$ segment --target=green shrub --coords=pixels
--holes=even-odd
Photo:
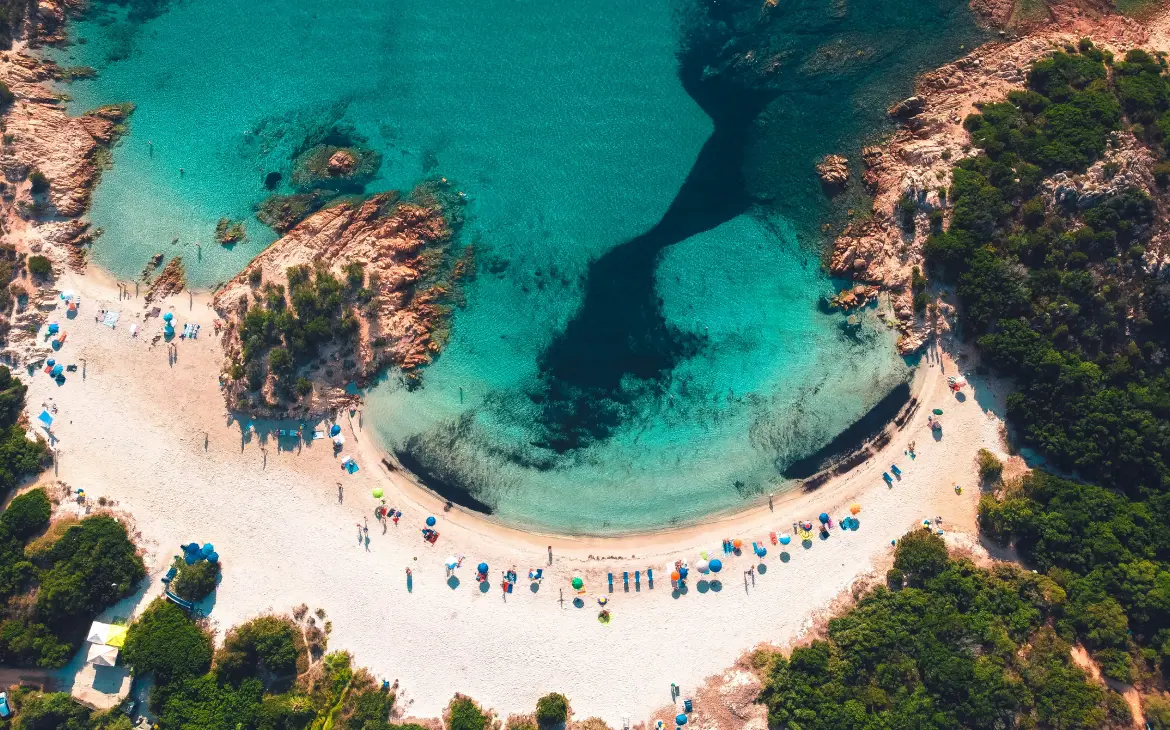
[[[539,725],[546,727],[558,725],[567,722],[569,714],[569,707],[567,698],[563,694],[551,693],[540,698],[537,703],[535,716]]]
[[[38,278],[47,279],[52,277],[53,271],[51,263],[47,257],[38,254],[29,257],[27,261],[27,267],[31,275]]]
[[[210,667],[212,656],[211,637],[179,607],[163,598],[155,600],[129,628],[122,654],[127,665],[139,676],[154,672],[156,684],[166,685],[204,674]]]
[[[188,566],[182,558],[176,558],[176,566],[179,570],[171,585],[172,590],[180,597],[186,600],[196,602],[203,600],[215,590],[220,573],[220,565],[207,560],[201,560]]]
[[[483,713],[475,702],[469,698],[457,694],[448,707],[447,730],[485,730],[488,724],[488,717]]]
[[[15,96],[6,83],[0,82],[0,106],[8,106],[15,100]]]
[[[1164,188],[1170,185],[1170,161],[1164,161],[1158,163],[1153,166],[1152,171],[1157,185]]]
[[[985,483],[993,483],[998,481],[1002,475],[1003,464],[992,452],[982,447],[977,454],[978,469],[981,480]]]
[[[39,488],[15,497],[7,508],[0,516],[0,524],[10,535],[24,542],[48,526],[52,508],[50,501],[44,489]]]
[[[87,621],[106,607],[130,595],[145,576],[143,562],[121,522],[107,516],[100,515],[86,518],[78,525],[70,528],[46,554],[47,567],[40,575],[40,588],[37,595],[36,607],[38,614],[51,626]]]
[[[948,555],[945,543],[941,538],[924,529],[911,532],[903,536],[896,545],[894,567],[903,572],[910,585],[917,586],[941,572],[947,565]]]
[[[18,725],[21,730],[88,730],[91,713],[90,709],[73,700],[70,694],[63,692],[46,694],[34,694],[25,697],[19,708]]]
[[[887,570],[886,581],[887,587],[891,590],[900,590],[904,587],[905,581],[905,575],[900,569],[893,567]]]
[[[261,616],[230,631],[225,639],[224,647],[216,653],[215,661],[217,673],[221,680],[238,683],[249,677],[259,677],[263,673],[278,677],[288,677],[296,674],[297,668],[299,630],[288,618],[277,616]]]
[[[1156,694],[1147,694],[1142,697],[1143,713],[1152,730],[1170,730],[1170,699],[1165,696]]]
[[[30,189],[33,194],[42,194],[48,191],[50,186],[49,180],[41,171],[34,169],[28,176],[30,183]]]

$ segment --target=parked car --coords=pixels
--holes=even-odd
[[[8,702],[7,692],[0,692],[0,718],[9,718],[13,714]]]

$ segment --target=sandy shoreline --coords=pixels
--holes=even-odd
[[[53,432],[60,440],[56,480],[117,503],[114,508],[131,516],[153,578],[144,602],[159,593],[158,577],[181,542],[212,541],[225,562],[224,582],[207,606],[220,631],[265,611],[285,611],[302,602],[325,609],[334,627],[329,648],[350,650],[379,677],[401,680],[404,714],[436,717],[455,691],[469,694],[503,714],[528,711],[547,690],[568,694],[578,718],[597,714],[615,727],[644,720],[668,701],[671,681],[687,692],[761,642],[786,643],[809,628],[813,614],[888,559],[890,541],[926,517],[942,516],[948,533],[973,532],[976,499],[974,453],[982,445],[1000,452],[1000,419],[979,405],[988,397],[977,381],[975,396],[958,403],[946,388],[942,362],[931,353],[921,363],[918,412],[876,457],[811,492],[793,490],[762,506],[670,531],[619,537],[551,536],[510,528],[457,508],[444,514],[441,499],[383,468],[379,451],[354,420],[341,418],[348,440],[340,457],[333,457],[328,441],[294,447],[247,436],[228,416],[217,382],[221,355],[206,294],[183,293],[160,304],[180,321],[201,323],[199,339],[178,341],[172,358],[165,343],[149,346],[162,322],[144,318],[143,298],[120,299],[114,283],[97,273],[65,275],[57,286],[82,294],[82,311],[73,321],[53,312],[70,334],[56,360],[85,364],[60,387],[39,370],[29,377],[28,410],[33,418],[48,399],[59,407]],[[722,538],[768,541],[768,532],[789,530],[793,521],[827,511],[837,519],[854,500],[862,504],[861,529],[790,550],[787,563],[769,542],[765,559],[727,558],[719,590],[692,582],[685,595],[672,595],[668,574],[675,559],[698,560],[701,549],[717,555]],[[404,513],[400,524],[383,529],[373,517],[372,488],[383,486],[387,502]],[[615,575],[611,624],[598,623],[596,596],[607,595],[606,575]],[[455,587],[448,585],[442,563],[447,554],[467,556]],[[944,437],[936,442],[924,422],[934,406],[946,410]],[[439,517],[440,541],[432,548],[418,532],[428,513]],[[500,571],[514,566],[523,579],[506,601],[500,589]],[[469,568],[483,560],[491,566],[490,586],[482,594]],[[581,608],[573,606],[569,579],[582,575],[588,591]],[[121,310],[116,330],[93,321],[99,309]],[[545,582],[534,592],[523,576],[533,567],[545,567]],[[891,490],[880,479],[894,460],[904,476]],[[353,455],[362,469],[353,476],[340,469],[341,457]],[[369,545],[358,542],[359,525],[369,522]],[[918,442],[916,461],[902,454],[910,440]],[[647,586],[646,568],[656,573],[653,591]],[[623,591],[622,572],[630,573],[630,592]],[[136,339],[128,333],[133,322],[143,328]],[[641,571],[641,591],[635,591],[634,570]],[[412,592],[406,586],[407,567],[413,570]]]

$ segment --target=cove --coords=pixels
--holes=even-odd
[[[382,154],[383,166],[366,191],[408,187],[426,175],[445,175],[469,195],[464,239],[476,248],[478,266],[446,348],[415,389],[390,373],[368,394],[363,421],[389,453],[450,499],[476,505],[507,524],[568,532],[607,533],[649,529],[700,519],[786,487],[785,469],[823,448],[908,379],[909,367],[894,351],[892,333],[868,310],[852,319],[820,311],[818,300],[836,289],[822,271],[820,225],[831,212],[812,167],[826,152],[849,152],[885,128],[884,106],[910,93],[913,74],[956,56],[980,38],[960,0],[860,2],[798,0],[781,3],[586,0],[552,5],[533,2],[373,2],[187,0],[171,4],[96,5],[59,62],[94,66],[99,76],[68,85],[75,110],[126,99],[139,104],[130,129],[94,196],[92,218],[103,230],[91,260],[122,278],[132,278],[154,251],[184,256],[192,283],[209,287],[235,273],[275,237],[251,216],[274,172],[282,173],[278,191],[287,192],[292,153],[309,134],[344,126]],[[249,240],[228,250],[209,243],[216,220],[245,219]]]

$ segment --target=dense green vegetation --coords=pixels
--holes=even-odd
[[[1068,633],[1059,624],[1067,602],[1065,591],[1050,578],[1007,565],[984,571],[965,560],[951,560],[941,539],[923,530],[899,540],[895,565],[910,576],[909,586],[879,587],[862,596],[855,606],[830,621],[825,637],[792,651],[790,656],[764,656],[767,672],[761,699],[767,706],[769,727],[786,730],[830,730],[873,728],[1060,728],[1064,730],[1122,727],[1131,721],[1123,700],[1092,681],[1070,661]]]
[[[27,265],[30,274],[35,277],[42,279],[47,279],[52,277],[53,272],[51,263],[48,258],[42,255],[33,255],[28,258]]]
[[[255,293],[254,302],[242,301],[239,305],[246,309],[241,321],[242,361],[234,364],[229,374],[236,379],[245,378],[249,390],[260,390],[269,375],[274,375],[278,394],[287,397],[306,394],[298,391],[296,370],[314,360],[323,348],[333,343],[349,343],[358,335],[359,323],[352,307],[371,301],[373,294],[367,283],[363,267],[355,262],[346,269],[344,282],[339,280],[326,270],[307,266],[290,267],[287,271],[288,292],[278,284],[268,283]]]
[[[1069,636],[1076,634],[1092,652],[1108,676],[1128,682],[1140,678],[1145,669],[1170,669],[1170,523],[1170,504],[1164,495],[1153,501],[1134,501],[1104,487],[1062,479],[1037,470],[1009,488],[1001,501],[987,495],[979,504],[982,530],[1004,542],[1012,540],[1021,556],[1064,587],[1069,599],[1059,625]]]
[[[26,477],[41,470],[48,455],[48,448],[42,440],[28,440],[25,428],[17,423],[24,405],[27,388],[19,379],[14,377],[6,366],[0,365],[0,498],[4,497]]]
[[[550,693],[540,698],[537,703],[535,717],[539,725],[543,727],[550,727],[565,723],[568,719],[569,713],[568,699],[561,693]]]
[[[1170,142],[1170,84],[1164,60],[1134,49],[1120,62],[1084,41],[1033,65],[1026,90],[1012,93],[1005,102],[987,105],[964,122],[979,153],[956,164],[950,196],[952,216],[948,230],[932,235],[923,250],[934,272],[956,285],[964,334],[975,339],[986,364],[1015,380],[1006,415],[1023,442],[1047,458],[1053,466],[1093,484],[1037,473],[1004,489],[1000,500],[985,496],[980,509],[984,531],[1005,542],[1013,541],[1023,558],[1042,570],[1068,593],[1055,628],[1064,639],[1082,641],[1112,678],[1133,681],[1170,666],[1170,427],[1170,287],[1145,260],[1155,211],[1150,189],[1111,183],[1122,165],[1108,153],[1125,148],[1129,134],[1163,160],[1153,171],[1161,186],[1170,182],[1165,154]],[[1101,160],[1099,183],[1091,196],[1043,184],[1055,173],[1078,173]],[[999,478],[992,464],[980,465],[989,482]]]
[[[212,593],[216,588],[221,572],[220,565],[206,560],[201,560],[189,565],[180,557],[176,557],[173,565],[177,568],[178,572],[170,587],[173,592],[181,598],[194,602],[199,602]]]

